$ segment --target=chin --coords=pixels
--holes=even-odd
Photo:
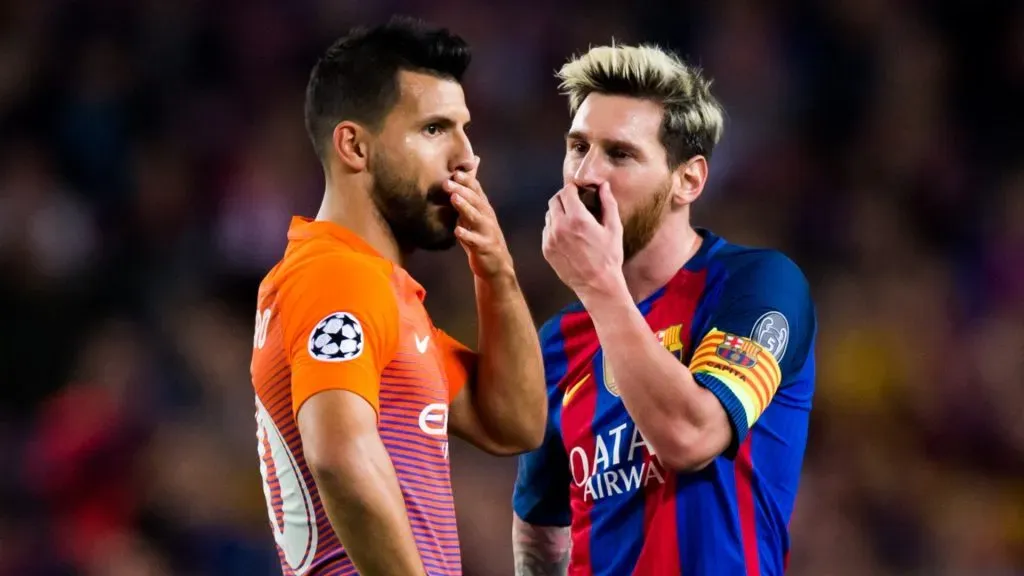
[[[457,240],[453,230],[451,233],[439,234],[433,236],[421,243],[419,247],[420,249],[428,251],[444,251],[452,248],[456,245]]]
[[[457,242],[455,231],[458,216],[454,209],[439,208],[432,216],[424,222],[417,242],[419,249],[431,251],[440,251],[449,249],[455,246]]]

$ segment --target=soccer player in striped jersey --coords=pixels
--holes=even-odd
[[[538,447],[543,439],[546,403],[539,341],[494,212],[476,178],[478,163],[465,130],[470,118],[459,81],[471,58],[464,41],[446,31],[403,18],[380,27],[353,31],[330,47],[313,69],[306,93],[306,126],[324,169],[327,187],[317,219],[293,218],[285,255],[260,284],[251,372],[256,395],[258,446],[270,521],[284,575],[459,575],[461,567],[448,461],[448,430],[490,453],[512,455]],[[474,275],[479,326],[478,353],[474,353],[433,325],[424,306],[424,288],[402,268],[404,257],[415,249],[443,250],[458,243],[464,248]]]
[[[790,545],[788,530],[804,454],[814,383],[815,314],[804,275],[792,261],[778,251],[738,246],[690,223],[690,205],[700,197],[708,176],[708,159],[723,130],[723,113],[702,73],[655,46],[599,46],[564,65],[559,74],[573,114],[563,167],[564,186],[550,201],[543,236],[543,256],[579,300],[543,325],[541,336],[549,398],[548,430],[542,448],[521,457],[514,495],[514,555],[518,575],[759,575],[783,574]]]

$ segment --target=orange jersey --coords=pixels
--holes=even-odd
[[[447,428],[449,404],[466,381],[472,352],[434,327],[423,305],[424,289],[401,268],[384,259],[355,234],[333,223],[294,218],[288,232],[289,243],[283,259],[269,272],[259,289],[251,374],[256,395],[258,450],[270,520],[284,575],[356,574],[355,568],[332,529],[304,457],[296,417],[305,400],[324,390],[347,390],[361,396],[377,410],[379,433],[394,465],[419,552],[429,575],[461,575],[460,554],[450,480]]]

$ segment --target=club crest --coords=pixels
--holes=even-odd
[[[758,360],[759,346],[747,339],[730,334],[726,334],[724,340],[716,349],[716,355],[720,358],[731,364],[746,368],[750,368],[756,365]]]

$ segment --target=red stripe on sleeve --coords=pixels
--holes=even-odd
[[[751,449],[751,442],[754,435],[748,435],[745,441],[740,445],[735,462],[735,477],[742,545],[747,576],[760,576],[760,569],[756,520],[756,511],[752,483],[753,467]]]

